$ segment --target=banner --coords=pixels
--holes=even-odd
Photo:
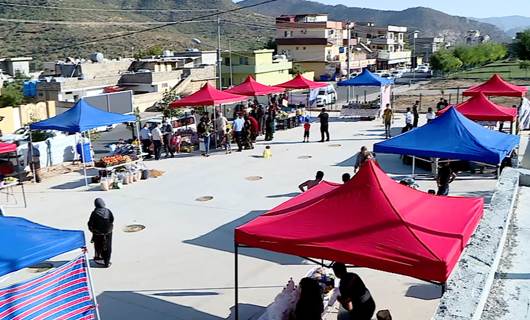
[[[530,129],[530,102],[527,98],[523,98],[522,104],[521,105],[519,109],[519,129],[522,130],[526,130]]]
[[[87,263],[83,255],[74,260],[37,278],[22,283],[16,284],[0,290],[0,319],[23,320],[33,320],[44,319],[65,320],[69,319],[86,320],[95,319],[95,305],[91,296],[88,282]]]

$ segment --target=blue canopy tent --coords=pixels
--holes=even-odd
[[[54,117],[45,120],[30,124],[30,130],[56,130],[71,133],[82,133],[100,127],[119,123],[132,122],[136,122],[136,117],[133,115],[126,115],[108,112],[99,109],[91,105],[81,98],[75,104],[72,108]],[[88,186],[88,183],[86,175],[86,170],[84,150],[84,145],[81,149],[84,168],[85,180],[85,185]]]
[[[500,165],[503,159],[513,151],[519,144],[519,136],[499,132],[488,129],[466,118],[452,106],[448,111],[430,123],[387,140],[374,144],[374,152],[406,155],[416,157],[437,158],[472,161],[494,165]]]
[[[387,85],[391,85],[395,82],[391,79],[386,79],[372,73],[367,69],[365,68],[362,73],[353,78],[348,79],[337,83],[338,86],[376,86],[378,87]]]

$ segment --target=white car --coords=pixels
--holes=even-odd
[[[430,68],[427,66],[424,65],[420,66],[416,69],[418,73],[419,72],[422,73],[426,73],[430,72]]]
[[[30,131],[28,127],[24,127],[17,129],[14,133],[10,134],[3,134],[0,138],[1,141],[8,143],[12,143],[16,141],[29,141],[29,137]],[[48,136],[49,137],[53,137],[59,135],[64,135],[64,133],[60,131],[52,130],[45,130]]]
[[[393,78],[398,79],[396,78],[401,78],[403,75],[405,73],[399,70],[395,70],[394,72],[393,70],[391,74]]]
[[[337,99],[337,94],[335,89],[333,85],[329,85],[326,87],[320,88],[317,96],[316,101],[317,106],[324,106],[335,103]]]

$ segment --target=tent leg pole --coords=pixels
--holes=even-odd
[[[97,320],[101,320],[101,315],[100,317],[99,310],[97,300],[95,293],[94,287],[93,285],[91,272],[90,263],[89,259],[87,255],[87,248],[85,247],[86,248],[82,248],[86,264],[87,273],[90,290],[95,307],[96,318]]]
[[[235,320],[239,320],[239,304],[238,299],[239,301],[238,288],[238,245],[235,241],[234,244],[234,268],[235,272],[234,277],[235,275],[234,281],[235,279],[234,285],[235,297],[234,295],[235,300],[234,311],[234,318]]]
[[[32,173],[32,182],[35,183],[36,183],[36,179],[35,168],[32,159],[28,157],[29,159],[29,166],[30,166],[32,170],[33,168]],[[32,136],[32,132],[33,131],[29,130],[29,140],[33,147]],[[29,156],[30,151],[28,147],[28,151],[27,152]],[[31,153],[32,155],[32,151],[31,149]],[[26,165],[28,165],[27,163]]]
[[[141,124],[138,120],[136,123],[135,121],[136,135],[136,140],[138,143],[137,148],[138,146],[138,151],[139,159],[142,160],[143,160],[142,151],[142,147],[140,139],[140,128]]]
[[[442,296],[447,290],[447,285],[445,282],[441,284]]]
[[[84,179],[85,183],[85,186],[88,190],[88,183],[86,167],[86,161],[84,149],[84,144],[83,133],[81,133],[81,155],[82,159],[81,160],[83,164]]]
[[[20,160],[19,155],[17,150],[15,153],[17,165],[18,175],[19,183],[21,187],[24,204],[24,208],[27,208],[27,203],[24,185],[22,180],[23,180],[21,168],[20,164]]]
[[[415,156],[412,156],[412,178],[416,177],[415,176]]]

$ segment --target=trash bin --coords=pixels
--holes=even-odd
[[[83,144],[83,151],[82,153],[81,147],[81,143],[78,143],[76,147],[76,150],[80,157],[84,163],[89,163],[93,161],[92,159],[91,150],[91,146],[89,142],[87,142]]]

